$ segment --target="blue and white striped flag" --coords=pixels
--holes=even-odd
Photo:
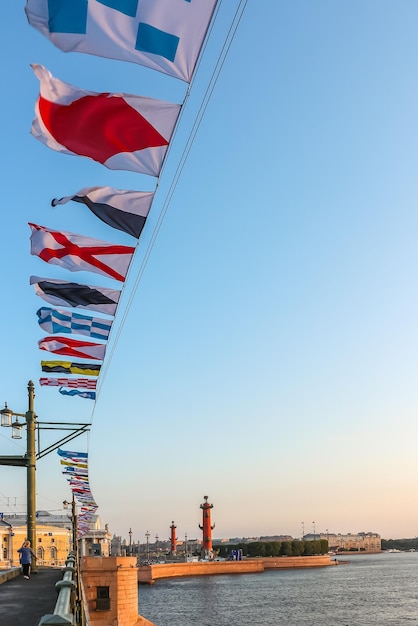
[[[217,0],[27,0],[25,9],[29,23],[43,34],[56,46],[65,52],[76,51],[114,59],[133,62],[184,80],[190,82]]]
[[[88,453],[79,452],[64,450],[58,447],[57,454],[60,456],[76,462],[83,461],[83,462],[87,462],[88,457]]]
[[[38,318],[38,322],[42,329],[51,334],[63,333],[84,335],[96,339],[103,340],[107,340],[112,326],[112,321],[101,318],[87,316],[69,312],[64,310],[41,307],[37,312]]]
[[[75,389],[67,390],[63,388],[60,388],[59,391],[62,395],[75,396],[77,396],[83,398],[94,400],[96,399],[96,392],[88,391],[83,391]]]

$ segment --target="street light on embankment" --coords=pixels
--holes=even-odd
[[[27,471],[27,538],[31,543],[32,548],[36,546],[36,463],[39,459],[56,450],[59,446],[64,444],[84,433],[89,431],[90,424],[84,423],[49,422],[38,422],[34,409],[34,400],[35,394],[33,381],[28,381],[28,410],[24,413],[15,413],[6,405],[0,412],[1,418],[0,425],[12,429],[11,438],[17,440],[22,438],[22,428],[26,426],[26,454],[22,456],[12,455],[6,455],[0,456],[0,465],[26,467]],[[62,430],[71,432],[58,441],[42,450],[40,444],[40,430]],[[25,422],[19,422],[19,417],[24,418]],[[38,451],[36,451],[36,443],[38,443]],[[12,418],[17,418],[13,423]]]

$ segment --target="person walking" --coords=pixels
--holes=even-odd
[[[23,544],[21,548],[16,551],[20,554],[20,562],[22,566],[23,576],[26,580],[30,578],[30,573],[31,567],[32,557],[36,559],[36,556],[31,547],[30,541],[26,540]]]

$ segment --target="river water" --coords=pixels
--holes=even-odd
[[[258,574],[228,575],[159,580],[152,586],[139,586],[139,613],[159,626],[382,626],[386,625],[399,626],[418,624],[418,553],[384,553],[377,555],[354,555],[350,557],[340,557],[341,564],[333,567],[293,570],[274,570]]]

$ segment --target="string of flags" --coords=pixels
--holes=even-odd
[[[27,0],[25,11],[29,22],[61,50],[79,52],[137,63],[190,83],[217,4],[217,0],[156,0],[149,4],[136,0],[92,0],[75,4],[72,0]],[[33,63],[32,67],[40,85],[31,132],[34,137],[50,148],[61,153],[90,158],[110,169],[121,169],[159,177],[183,105],[139,95],[107,92],[98,93],[71,85],[55,77],[42,65]],[[122,190],[105,186],[84,188],[71,195],[53,199],[51,205],[57,207],[72,201],[84,204],[96,217],[114,229],[127,233],[136,239],[136,247],[101,241],[79,234],[55,230],[30,222],[31,236],[31,254],[71,272],[86,271],[103,275],[124,284],[135,251],[154,199],[154,191]],[[122,290],[33,276],[29,279],[38,296],[54,306],[84,309],[89,315],[42,307],[37,312],[39,325],[46,333],[83,335],[87,340],[48,336],[38,342],[39,349],[72,358],[103,361],[110,332]],[[84,372],[85,376],[99,376],[100,366],[70,361],[41,361],[42,372],[77,374]],[[95,393],[69,393],[60,387],[59,392],[95,400]],[[109,318],[92,317],[96,312]]]
[[[79,52],[138,64],[190,83],[217,5],[217,0],[83,0],[27,0],[25,10],[29,23],[64,52]],[[124,170],[159,178],[183,105],[132,94],[105,92],[98,93],[71,85],[53,76],[46,67],[33,63],[32,68],[39,81],[39,90],[31,132],[34,138],[56,152],[91,159],[112,170]],[[52,354],[66,356],[68,360],[41,360],[40,386],[56,388],[64,396],[95,400],[97,383],[122,292],[120,288],[108,288],[70,281],[30,276],[36,295],[55,308],[40,307],[37,312],[39,327],[48,335],[38,341],[38,348]],[[71,272],[86,271],[113,279],[123,286],[154,200],[155,191],[121,190],[106,186],[83,188],[73,194],[53,199],[51,205],[56,207],[75,202],[83,204],[100,220],[115,230],[126,233],[135,239],[135,245],[129,246],[97,240],[80,234],[52,229],[30,222],[31,253],[45,262]],[[91,493],[88,478],[88,453],[58,450],[67,480],[82,509],[79,519],[79,531],[83,535],[97,507]]]
[[[88,473],[88,453],[76,452],[65,450],[59,448],[57,452],[60,457],[60,463],[64,468],[62,472],[66,477],[77,504],[81,506],[80,512],[78,516],[78,536],[79,538],[88,532],[93,517],[98,508],[91,491]]]

